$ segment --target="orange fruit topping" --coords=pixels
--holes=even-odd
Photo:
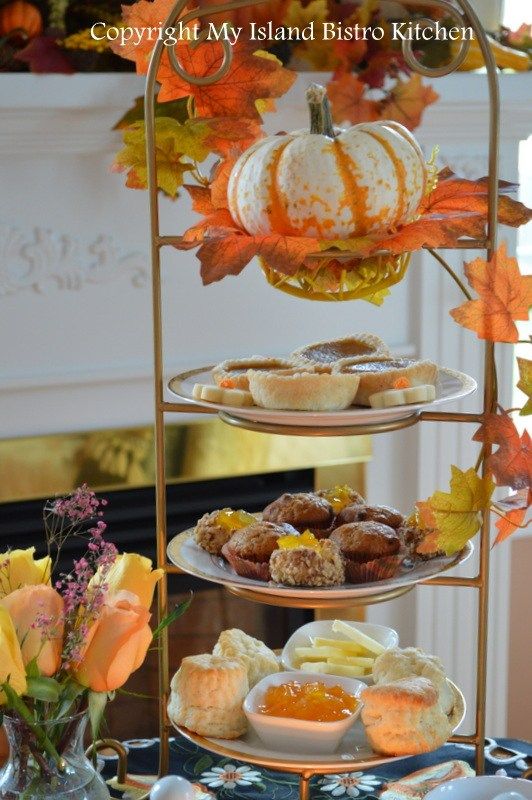
[[[267,689],[262,702],[258,707],[259,713],[279,717],[321,722],[335,722],[346,718],[355,712],[359,704],[357,698],[346,692],[340,685],[328,686],[321,682],[314,682],[301,684],[297,681],[293,681],[277,686],[271,686]]]

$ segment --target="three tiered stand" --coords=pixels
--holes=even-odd
[[[165,236],[160,234],[155,137],[155,110],[156,78],[165,43],[158,41],[152,54],[146,83],[145,102],[149,201],[150,205],[154,360],[156,470],[156,524],[157,566],[163,568],[164,575],[158,586],[158,613],[160,621],[168,612],[167,574],[182,571],[169,562],[167,556],[167,528],[164,424],[166,413],[219,413],[191,402],[170,402],[166,397],[163,363],[163,341],[161,297],[161,249],[179,244],[180,236]],[[495,410],[497,399],[494,345],[487,341],[485,348],[483,408],[479,413],[453,413],[438,411],[405,411],[405,416],[392,421],[338,427],[278,425],[245,419],[223,412],[219,414],[226,423],[260,432],[310,436],[347,436],[383,433],[425,422],[481,423],[486,416]],[[497,248],[499,101],[497,68],[484,31],[468,0],[403,0],[407,6],[431,6],[443,11],[460,27],[471,26],[479,43],[486,67],[490,101],[489,122],[489,206],[486,237],[459,242],[462,249],[485,250],[489,260]],[[452,741],[476,746],[476,773],[483,774],[485,727],[487,653],[487,628],[490,544],[490,515],[485,510],[480,534],[478,574],[473,577],[438,576],[427,581],[429,585],[472,588],[478,592],[477,662],[476,677],[476,721],[474,734],[453,736]],[[326,765],[306,764],[274,759],[257,759],[245,753],[245,760],[270,768],[300,774],[300,800],[309,800],[309,781],[313,775],[368,768],[373,761],[346,760]],[[169,762],[169,736],[172,730],[166,713],[170,680],[168,634],[165,629],[160,642],[159,667],[160,775],[167,774]],[[341,601],[309,601],[264,595],[247,588],[233,586],[228,589],[235,595],[256,601],[309,608],[363,605],[392,599],[398,595],[398,590]],[[459,52],[450,64],[437,68],[429,68],[420,63],[414,54],[412,42],[402,41],[404,57],[412,69],[427,77],[440,77],[454,72],[465,58],[469,44],[465,38]],[[167,47],[170,63],[177,74],[190,84],[209,85],[220,79],[229,69],[232,54],[229,42],[221,41],[223,60],[217,72],[205,77],[190,75],[183,70],[173,47]],[[174,25],[179,18],[183,23],[206,16],[210,9],[205,7],[183,14],[188,0],[178,0],[165,23],[165,28]],[[234,751],[197,737],[190,736],[205,747],[223,756],[239,757]],[[245,6],[258,4],[264,0],[243,0],[216,7],[217,12],[228,11]],[[458,281],[440,253],[430,250],[435,258]],[[483,452],[483,473],[492,448],[485,444]]]

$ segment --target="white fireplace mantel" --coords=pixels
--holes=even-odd
[[[147,194],[125,189],[123,176],[111,174],[110,167],[121,138],[111,127],[143,90],[143,79],[130,74],[43,76],[0,74],[0,156],[2,193],[0,207],[0,438],[140,424],[152,421],[152,363]],[[462,302],[455,288],[426,255],[416,256],[405,281],[394,289],[381,310],[366,303],[307,304],[269,289],[257,268],[250,265],[242,275],[204,289],[194,253],[170,252],[164,258],[166,362],[169,371],[251,353],[282,354],[310,341],[366,329],[382,336],[398,351],[417,353],[482,378],[482,350],[474,336],[453,324],[445,311]],[[468,468],[477,454],[462,428],[428,425],[389,436],[374,437],[375,458],[369,468],[369,498],[407,509],[417,499],[447,485],[451,462]],[[441,100],[428,109],[417,135],[428,152],[438,143],[441,161],[470,178],[487,173],[487,85],[484,75],[461,73],[433,82]],[[444,589],[422,589],[393,604],[373,608],[370,617],[398,626],[404,642],[416,640],[443,657],[452,674],[462,673],[475,652],[472,596]],[[503,734],[506,720],[507,629],[509,556],[500,548],[493,563],[494,603],[489,617],[493,627],[490,668],[489,730]],[[518,178],[518,143],[532,132],[531,75],[502,75],[501,177],[512,181]],[[320,76],[303,74],[267,122],[271,131],[305,126],[304,87]],[[176,202],[162,201],[162,221],[165,232],[181,232],[193,218],[185,197]],[[511,386],[510,351],[502,368],[502,386]],[[465,693],[472,699],[474,680],[464,671]],[[451,254],[457,268],[473,254]],[[478,396],[464,406],[478,408]],[[515,245],[514,231],[503,233]]]

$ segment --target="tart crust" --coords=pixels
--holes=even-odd
[[[354,403],[361,377],[352,373],[332,372],[330,368],[310,367],[298,367],[284,370],[268,371],[249,370],[247,374],[249,383],[249,389],[256,405],[269,409],[312,411],[328,411],[343,410]]]
[[[392,355],[386,343],[376,335],[361,333],[333,340],[328,340],[309,344],[302,347],[292,353],[292,357],[313,364],[325,364],[332,365],[343,359],[348,358],[355,362],[383,356],[388,357]]]
[[[356,397],[357,405],[370,406],[369,398],[372,394],[389,389],[395,388],[396,381],[402,378],[407,379],[412,386],[427,384],[435,385],[438,377],[438,368],[436,364],[428,360],[421,361],[405,358],[389,358],[387,359],[374,359],[362,361],[355,361],[351,359],[344,359],[336,364],[334,369],[343,374],[351,374],[360,376],[360,382]]]
[[[214,367],[212,371],[213,379],[218,386],[225,382],[231,382],[232,386],[230,388],[249,390],[248,370],[252,369],[258,371],[268,371],[276,369],[288,369],[295,366],[297,362],[290,358],[288,359],[259,356],[252,356],[248,358],[238,359],[228,359],[223,361]]]

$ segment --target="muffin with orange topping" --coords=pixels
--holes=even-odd
[[[345,582],[344,562],[337,545],[328,540],[319,540],[307,530],[299,537],[287,536],[279,539],[277,548],[272,553],[269,566],[272,580],[278,583],[293,586],[300,586],[313,587],[338,585]]]
[[[226,507],[203,515],[198,521],[194,530],[194,537],[196,542],[201,548],[214,555],[220,555],[223,546],[238,529],[251,525],[256,521],[256,517],[242,510],[235,510]]]
[[[347,580],[353,583],[360,583],[387,579],[394,576],[398,570],[403,557],[401,551],[401,540],[397,532],[389,526],[373,521],[363,521],[344,524],[333,531],[329,540],[338,546],[345,562],[345,571]]]
[[[362,504],[365,502],[364,498],[358,491],[347,485],[336,485],[329,489],[321,489],[314,492],[316,496],[323,498],[329,502],[335,514],[339,514],[344,508],[353,504]]]
[[[279,538],[287,535],[298,536],[298,532],[289,525],[276,524],[266,521],[258,521],[253,524],[235,532],[222,548],[222,554],[230,564],[238,575],[245,577],[266,581],[270,581],[270,569],[269,564],[271,555],[277,547]]]
[[[301,533],[308,529],[319,538],[324,538],[329,535],[334,519],[334,512],[330,502],[314,493],[285,493],[266,507],[263,512],[262,518],[267,521],[275,523],[288,523]]]

